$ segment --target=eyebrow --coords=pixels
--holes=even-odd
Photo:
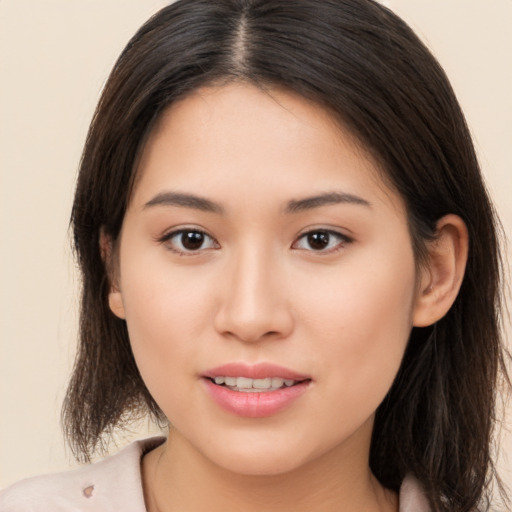
[[[285,209],[286,213],[294,213],[333,204],[352,204],[359,205],[371,208],[370,202],[358,196],[349,193],[333,192],[329,192],[297,200],[293,200],[289,201]]]
[[[156,206],[175,206],[195,209],[207,212],[220,214],[224,213],[224,208],[219,204],[209,199],[192,194],[186,193],[168,191],[159,193],[149,201],[144,204],[144,209]],[[359,205],[371,208],[371,204],[366,200],[353,194],[337,192],[329,192],[297,200],[292,200],[288,202],[284,212],[289,213],[295,213],[328,205],[337,204],[352,204]]]
[[[163,192],[158,194],[144,205],[144,209],[149,207],[160,206],[175,206],[195,209],[207,212],[216,213],[220,214],[224,212],[222,206],[206,198],[187,193],[173,192]]]

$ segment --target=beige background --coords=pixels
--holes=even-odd
[[[0,488],[25,476],[68,468],[73,464],[63,444],[59,423],[60,406],[73,357],[76,328],[76,277],[69,247],[67,228],[77,167],[88,124],[104,81],[117,56],[132,34],[148,16],[167,3],[163,0],[0,0],[0,383]],[[512,0],[389,0],[384,2],[407,20],[429,44],[449,75],[465,111],[477,145],[486,178],[509,237],[512,233],[512,65]],[[512,438],[510,434],[503,443],[501,454],[511,453],[510,459],[500,463],[506,481],[512,488]]]

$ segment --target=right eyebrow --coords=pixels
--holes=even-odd
[[[175,206],[200,210],[213,213],[222,214],[224,211],[223,207],[219,204],[209,199],[192,194],[187,193],[166,191],[158,194],[144,204],[144,209],[156,206]]]

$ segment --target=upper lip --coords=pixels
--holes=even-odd
[[[262,379],[272,377],[278,377],[291,380],[300,381],[311,379],[308,375],[300,373],[285,367],[270,363],[247,364],[247,363],[234,362],[218,366],[203,373],[203,377],[213,379],[218,376],[231,377],[243,377],[255,379]]]

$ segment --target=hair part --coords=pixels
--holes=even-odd
[[[406,204],[417,262],[425,258],[425,244],[435,236],[436,221],[449,212],[460,216],[468,226],[470,248],[466,274],[458,297],[448,314],[431,328],[413,328],[403,362],[391,390],[377,412],[370,456],[371,469],[383,485],[397,491],[406,474],[412,474],[423,484],[433,511],[466,511],[485,504],[494,471],[491,452],[498,375],[506,377],[505,352],[500,333],[501,273],[498,221],[486,191],[465,119],[442,68],[409,27],[390,11],[371,0],[179,0],[154,15],[128,43],[108,79],[92,121],[83,152],[71,220],[75,249],[82,277],[82,291],[78,353],[63,410],[64,428],[76,457],[87,460],[113,430],[132,418],[148,413],[160,422],[166,420],[145,386],[133,358],[125,322],[111,314],[108,303],[110,280],[98,246],[101,231],[116,242],[136,178],[137,160],[156,121],[169,105],[204,86],[242,80],[262,88],[283,87],[329,110],[370,153]]]

